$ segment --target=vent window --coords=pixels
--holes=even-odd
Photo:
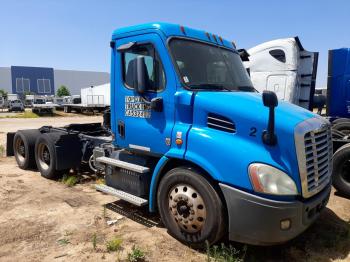
[[[234,123],[229,119],[226,117],[221,116],[216,114],[210,113],[209,112],[207,119],[207,126],[210,128],[226,132],[230,133],[234,133],[236,132],[236,128]]]
[[[276,49],[269,51],[270,55],[279,61],[283,63],[287,62],[286,61],[286,56],[284,51],[280,49]]]

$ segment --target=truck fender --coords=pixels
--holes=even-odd
[[[149,211],[151,212],[155,212],[156,208],[156,191],[157,187],[163,167],[165,167],[166,163],[168,162],[169,158],[165,156],[163,156],[158,162],[153,172],[151,180],[149,195]]]
[[[168,162],[174,160],[180,162],[179,165],[181,166],[188,165],[186,166],[191,165],[198,169],[203,171],[208,177],[208,179],[217,180],[218,180],[218,176],[213,176],[213,174],[219,174],[217,173],[211,173],[211,171],[214,172],[217,170],[205,164],[205,161],[193,161],[189,159],[177,158],[175,157],[163,156],[158,162],[152,174],[152,175],[149,194],[149,211],[151,212],[155,212],[157,208],[156,202],[157,188],[157,187],[162,176],[164,172],[163,173],[164,168],[168,170],[168,163],[172,166],[172,164]],[[221,192],[217,193],[221,194]],[[206,169],[209,168],[211,169]]]

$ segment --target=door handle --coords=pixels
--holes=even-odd
[[[118,132],[119,136],[123,139],[125,138],[125,125],[124,121],[120,120],[118,122]]]

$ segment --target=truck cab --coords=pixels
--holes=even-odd
[[[214,202],[205,204],[206,222],[211,224],[211,218],[221,222],[211,233],[214,240],[227,218],[230,239],[257,244],[270,244],[284,242],[301,232],[313,221],[328,199],[330,187],[330,166],[331,160],[329,123],[320,117],[299,107],[280,101],[275,110],[275,124],[276,143],[268,143],[263,139],[268,126],[270,109],[263,104],[262,97],[254,88],[233,44],[219,36],[177,25],[156,23],[115,30],[112,39],[111,98],[112,130],[115,135],[114,146],[140,156],[149,156],[157,161],[151,172],[148,200],[151,212],[158,209],[168,228],[179,228],[171,233],[181,240],[189,240],[189,234],[197,237],[205,235],[205,222],[190,223],[180,211],[189,209],[197,201],[185,189],[204,199],[208,192],[200,194],[196,186],[202,182],[198,179],[205,179],[217,197],[211,196]],[[178,194],[188,201],[172,200]],[[172,176],[173,168],[181,168]],[[265,217],[261,224],[256,217]],[[183,175],[191,172],[190,179]],[[217,218],[212,218],[213,210]],[[176,193],[177,189],[185,192]]]
[[[331,160],[331,140],[329,123],[319,116],[300,107],[278,100],[274,92],[268,91],[261,94],[256,91],[233,43],[211,33],[169,23],[151,23],[119,29],[113,32],[111,43],[111,92],[110,125],[112,141],[102,137],[101,127],[97,125],[71,125],[64,128],[44,127],[38,131],[30,131],[30,139],[26,139],[23,131],[13,137],[14,153],[19,162],[29,156],[24,141],[36,141],[33,150],[37,167],[44,177],[53,178],[70,168],[77,167],[82,160],[89,161],[93,170],[104,174],[106,185],[96,185],[97,190],[110,194],[139,206],[147,206],[150,212],[159,212],[162,220],[169,233],[179,240],[193,247],[204,247],[206,242],[213,244],[227,234],[230,240],[259,245],[271,245],[286,242],[304,231],[316,219],[327,203],[330,194]]]
[[[275,92],[279,99],[295,104],[312,111],[313,109],[313,99],[315,92],[315,87],[318,58],[318,52],[313,52],[305,50],[298,37],[272,40],[261,44],[247,50],[249,54],[249,61],[244,63],[250,73],[251,79],[254,85],[261,92],[264,90],[270,90]]]

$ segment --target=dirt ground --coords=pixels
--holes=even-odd
[[[85,175],[81,182],[73,187],[68,187],[58,181],[53,181],[42,178],[37,171],[25,171],[18,168],[13,157],[0,157],[0,261],[126,261],[127,255],[134,245],[146,252],[147,261],[207,261],[207,254],[189,248],[170,237],[160,223],[158,216],[149,214],[144,210],[133,207],[115,198],[95,191],[93,186],[95,179],[92,175]],[[275,247],[261,247],[245,246],[235,243],[227,243],[242,253],[245,261],[350,261],[350,200],[337,195],[332,191],[331,199],[326,209],[314,225],[301,235],[287,244]],[[61,126],[71,123],[85,123],[102,121],[102,117],[54,117],[30,119],[0,119],[0,145],[5,146],[7,132],[28,128],[35,128],[45,125]],[[107,252],[106,242],[116,237],[123,241],[119,252]],[[109,226],[106,222],[115,219],[119,220],[114,224]],[[92,247],[95,241],[96,248]]]

